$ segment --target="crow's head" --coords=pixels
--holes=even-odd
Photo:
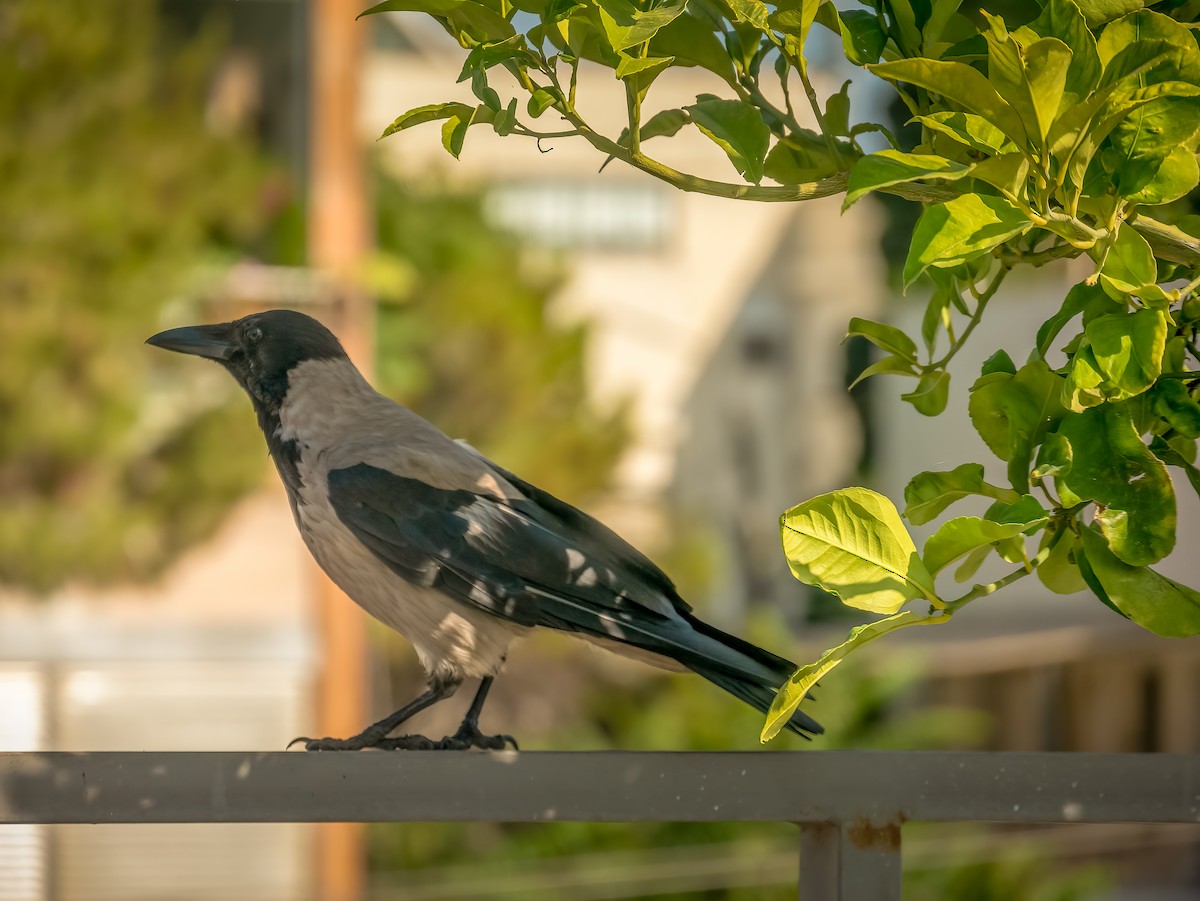
[[[212,359],[224,366],[253,399],[268,406],[280,403],[287,391],[288,372],[305,361],[325,359],[346,359],[346,354],[337,338],[322,324],[305,314],[288,310],[274,310],[253,314],[229,323],[182,327],[161,332],[148,339],[148,344],[170,350]]]

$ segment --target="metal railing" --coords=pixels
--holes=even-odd
[[[799,886],[801,901],[888,901],[901,898],[901,825],[907,821],[977,821],[1039,823],[1200,823],[1200,755],[1063,753],[835,752],[413,752],[338,754],[284,753],[0,753],[0,824],[456,821],[552,822],[777,821],[799,823]]]

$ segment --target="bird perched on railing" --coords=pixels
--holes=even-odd
[[[666,669],[691,670],[763,712],[794,669],[793,663],[699,621],[660,568],[601,523],[494,464],[465,444],[455,442],[413,412],[376,392],[351,362],[336,337],[316,320],[297,312],[276,309],[228,323],[171,329],[147,339],[150,345],[215,360],[228,370],[250,397],[304,541],[322,569],[351,599],[413,644],[428,676],[426,691],[390,716],[349,738],[298,739],[309,750],[503,748],[516,742],[508,735],[483,735],[478,728],[479,713],[512,642],[536,627],[556,629]],[[450,696],[469,678],[482,681],[458,732],[439,740],[390,734],[412,715]],[[786,725],[795,733],[821,733],[821,726],[799,711]]]

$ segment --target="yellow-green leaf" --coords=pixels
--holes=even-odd
[[[944,622],[949,619],[949,614],[926,615],[910,611],[906,611],[876,622],[858,626],[852,629],[846,641],[834,648],[825,651],[815,663],[801,667],[781,688],[768,711],[766,720],[759,739],[765,743],[775,737],[792,716],[813,686],[844,659],[851,651],[895,630],[916,625],[930,625]]]
[[[892,614],[909,601],[919,598],[938,601],[931,576],[918,556],[916,548],[894,505],[884,496],[865,488],[848,488],[820,496],[791,508],[781,516],[781,533],[788,564],[796,578],[838,596],[846,605],[877,613]]]

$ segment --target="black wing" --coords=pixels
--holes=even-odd
[[[659,587],[664,583],[674,596],[669,580],[647,560],[598,523],[558,500],[559,509],[547,509],[533,500],[511,502],[463,490],[443,490],[363,463],[329,473],[329,499],[340,520],[386,565],[409,582],[442,590],[453,598],[520,624],[580,632],[620,641],[687,662],[690,625]]]

